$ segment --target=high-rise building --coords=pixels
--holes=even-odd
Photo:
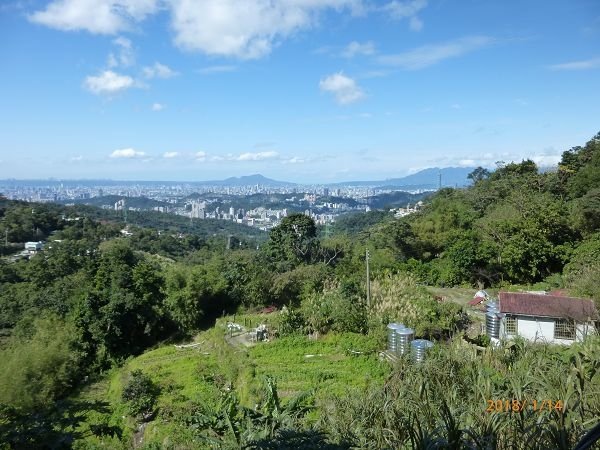
[[[126,205],[125,199],[120,199],[122,200],[118,200],[114,205],[115,212],[116,211],[124,210],[125,208],[125,203]]]
[[[204,203],[194,202],[192,204],[191,218],[205,219],[205,216],[206,218],[204,207],[203,209]]]

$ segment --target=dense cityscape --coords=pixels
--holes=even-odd
[[[278,225],[282,218],[293,212],[300,212],[310,217],[319,225],[331,224],[342,214],[354,212],[369,212],[372,208],[372,199],[382,195],[401,192],[416,198],[411,206],[411,198],[390,208],[399,217],[414,211],[420,198],[435,188],[405,188],[401,190],[373,185],[364,186],[351,184],[331,187],[324,185],[301,185],[279,182],[260,177],[263,184],[227,184],[227,180],[215,184],[166,182],[82,181],[35,180],[31,181],[0,180],[0,190],[8,199],[42,203],[61,203],[67,205],[88,204],[107,210],[122,211],[125,218],[127,211],[152,211],[188,217],[192,219],[216,219],[236,222],[266,231]]]

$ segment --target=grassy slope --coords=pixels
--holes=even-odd
[[[119,399],[128,375],[133,369],[140,369],[151,377],[161,388],[157,417],[149,423],[143,433],[145,443],[156,443],[162,446],[188,446],[194,439],[191,429],[182,425],[183,419],[197,408],[217,408],[223,391],[233,387],[244,405],[252,407],[258,402],[264,376],[271,375],[277,380],[280,397],[284,400],[304,391],[313,390],[316,403],[326,395],[342,393],[349,387],[363,387],[373,383],[382,383],[391,368],[377,357],[378,344],[366,336],[349,334],[339,335],[331,334],[317,341],[302,337],[288,337],[246,348],[232,346],[225,342],[225,318],[213,328],[198,335],[194,341],[202,343],[198,348],[178,349],[171,345],[166,345],[131,359],[121,368],[113,370],[104,379],[87,387],[78,395],[77,400],[90,402],[101,401],[109,403],[113,413],[87,412],[85,421],[79,430],[86,436],[80,443],[79,448],[120,448],[116,438],[96,437],[91,433],[92,427],[100,425],[112,427],[120,433],[125,447],[132,442],[138,424],[128,416],[126,406]],[[256,324],[270,319],[267,318],[237,316],[236,321]]]

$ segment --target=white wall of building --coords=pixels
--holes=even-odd
[[[576,323],[576,340],[560,339],[555,339],[554,335],[555,319],[549,318],[525,316],[516,316],[517,320],[517,334],[527,340],[544,343],[551,343],[569,345],[576,341],[581,341],[588,335],[595,333],[594,324]],[[500,337],[504,339],[511,339],[516,336],[506,334],[505,319],[502,319]]]

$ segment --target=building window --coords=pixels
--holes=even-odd
[[[506,316],[505,321],[505,331],[507,335],[516,335],[518,330],[517,323],[517,318],[514,316]]]
[[[554,338],[557,339],[574,340],[576,336],[576,329],[574,321],[566,319],[557,319],[555,322],[554,334]]]

